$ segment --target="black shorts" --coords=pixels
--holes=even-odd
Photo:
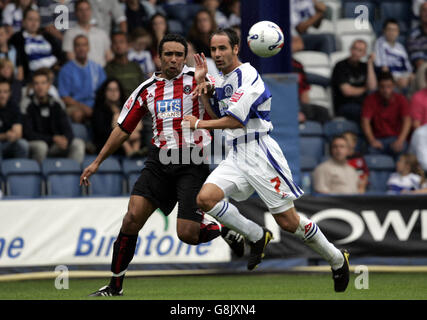
[[[178,201],[178,218],[201,222],[203,217],[198,209],[196,201],[196,197],[210,172],[208,164],[195,164],[191,162],[190,164],[162,164],[159,159],[159,148],[151,147],[145,166],[141,173],[132,190],[131,195],[135,195],[142,196],[148,199],[166,215],[169,215]]]

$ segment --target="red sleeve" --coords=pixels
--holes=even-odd
[[[411,117],[416,120],[421,120],[422,118],[420,112],[422,105],[421,98],[419,93],[415,93],[412,97],[410,106],[411,112]]]
[[[118,121],[119,126],[126,132],[130,135],[132,133],[142,118],[147,112],[146,102],[147,90],[144,90],[142,94],[137,97],[136,95],[132,94],[125,103],[120,114]]]
[[[410,107],[408,101],[405,96],[401,95],[398,96],[400,96],[401,114],[402,117],[410,116]]]
[[[362,109],[361,117],[364,118],[371,119],[373,116],[373,109],[374,111],[373,104],[375,103],[374,94],[371,94],[366,97],[363,104]]]

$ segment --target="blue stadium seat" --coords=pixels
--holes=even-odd
[[[75,137],[78,138],[79,138],[86,142],[86,141],[90,141],[90,136],[88,128],[83,124],[75,123],[71,123],[72,130]]]
[[[104,160],[95,174],[90,177],[90,184],[88,188],[88,196],[119,196],[123,195],[124,187],[124,183],[122,169],[120,163],[117,159],[111,157]],[[85,158],[82,167],[85,168],[92,162],[90,158]]]
[[[328,141],[330,141],[334,136],[339,135],[347,131],[353,132],[358,135],[360,135],[361,131],[358,124],[356,122],[344,119],[335,119],[326,123],[325,122],[323,129],[324,129],[324,133]]]
[[[369,179],[368,192],[386,192],[387,188],[386,184],[389,177],[396,169],[394,160],[391,156],[385,155],[380,155],[370,154],[364,156],[366,162],[369,169]]]
[[[145,158],[140,158],[142,159],[123,159],[122,164],[123,173],[127,179],[128,194],[129,193],[130,193],[135,183],[140,175],[141,171],[145,166]]]
[[[324,139],[321,137],[307,137],[303,136],[299,138],[300,142],[300,156],[302,157],[307,156],[311,157],[317,161],[317,164],[323,156],[324,154]]]
[[[306,155],[304,156],[300,156],[301,181],[301,183],[303,190],[306,194],[310,194],[313,192],[312,181],[312,173],[316,167],[318,163],[315,158]]]
[[[9,197],[13,197],[36,198],[41,196],[42,192],[42,180],[40,166],[37,161],[29,159],[17,159],[6,159],[1,161],[1,171],[5,181],[6,188],[6,195]]]
[[[81,188],[79,184],[79,181],[81,173],[81,167],[79,163],[73,159],[63,158],[47,158],[42,163],[42,172],[46,179],[47,193],[48,196],[63,197],[76,197],[81,196]]]
[[[322,137],[323,135],[323,127],[321,123],[320,122],[312,121],[304,121],[306,122],[300,124],[299,126],[299,130],[300,136],[318,136]]]

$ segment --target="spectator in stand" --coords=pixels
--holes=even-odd
[[[214,18],[208,10],[202,8],[195,16],[191,27],[188,34],[188,39],[193,45],[197,53],[201,53],[203,52],[206,57],[211,57],[209,40],[211,33],[217,29],[217,26]]]
[[[360,194],[365,193],[366,190],[367,180],[360,179],[358,174],[354,168],[348,164],[347,160],[348,152],[348,147],[347,140],[342,136],[337,136],[332,139],[330,147],[330,152],[331,158],[322,163],[316,167],[313,173],[313,184],[315,192],[323,194]]]
[[[29,152],[29,147],[28,142],[23,138],[23,133],[22,118],[18,106],[10,99],[11,93],[9,81],[0,78],[0,158],[28,158]]]
[[[19,106],[21,100],[22,94],[22,82],[17,79],[16,78],[14,74],[14,67],[13,63],[9,60],[1,57],[0,62],[0,77],[7,80],[10,84],[11,96],[10,98],[15,105]]]
[[[108,138],[113,128],[117,126],[117,120],[120,114],[122,106],[123,106],[126,100],[123,89],[117,79],[111,78],[104,82],[104,83],[97,92],[96,101],[94,108],[94,117],[92,117],[92,123],[94,142],[97,152],[101,150]],[[127,141],[122,144],[122,148],[119,149],[117,153],[124,154],[128,157],[132,157],[141,156],[141,136],[142,122],[139,122],[136,128]]]
[[[24,77],[24,73],[21,59],[19,59],[17,49],[12,45],[8,44],[9,37],[5,26],[0,26],[0,58],[10,60],[14,67],[13,73],[14,73],[16,79],[22,81]]]
[[[128,32],[128,28],[126,16],[123,7],[119,1],[120,0],[89,0],[92,10],[93,15],[92,24],[105,31],[108,36],[111,34],[112,30],[113,22],[119,30],[119,31],[127,33]]]
[[[361,180],[367,180],[362,183],[368,183],[369,175],[369,170],[366,162],[361,152],[357,151],[358,139],[358,135],[350,131],[345,131],[342,135],[346,140],[349,148],[347,158],[347,163],[354,168],[355,168]]]
[[[39,34],[40,20],[40,16],[38,11],[30,8],[24,12],[23,21],[23,29],[12,36],[10,42],[17,50],[23,66],[24,76],[25,82],[30,81],[33,72],[41,68],[45,67],[53,69],[55,72],[59,70],[59,66],[63,59],[62,51],[50,34],[43,32]]]
[[[165,15],[170,19],[177,20],[183,25],[184,30],[188,30],[190,27],[192,19],[201,8],[202,8],[200,4],[200,0],[195,1],[193,0],[163,0],[163,7],[165,11]]]
[[[419,19],[420,23],[416,28],[412,30],[408,38],[407,43],[407,48],[408,54],[416,74],[415,82],[414,87],[414,91],[417,91],[426,86],[424,75],[424,69],[427,68],[427,6],[427,2],[423,2],[420,6],[420,14]]]
[[[387,19],[383,25],[383,34],[375,43],[374,49],[375,55],[375,66],[383,71],[390,71],[396,81],[398,89],[405,94],[413,77],[412,74],[413,69],[408,57],[405,47],[397,41],[400,31],[400,29],[398,21],[394,19]]]
[[[337,63],[332,71],[331,83],[333,95],[334,111],[335,116],[341,116],[347,119],[360,123],[361,108],[365,97],[371,91],[376,90],[377,86],[377,81],[374,66],[374,54],[371,54],[366,64],[360,60],[366,55],[367,43],[363,40],[357,38],[352,44],[349,57]]]
[[[61,46],[63,39],[64,34],[68,29],[72,28],[76,25],[75,6],[76,0],[37,0],[37,3],[41,18],[41,26],[44,31],[49,34],[55,39],[58,46]]]
[[[230,27],[228,20],[226,16],[222,11],[218,9],[222,1],[218,0],[202,0],[202,7],[209,11],[212,16],[214,17],[217,27],[220,28],[224,29],[225,28]]]
[[[160,42],[163,37],[168,33],[169,33],[168,24],[166,16],[160,13],[156,13],[151,17],[150,22],[150,30],[153,40],[151,50],[152,55],[156,68],[156,70],[160,70],[160,59],[157,51]]]
[[[336,50],[335,41],[335,35],[326,33],[318,34],[309,34],[307,32],[310,27],[318,28],[319,27],[326,12],[327,7],[324,3],[317,0],[290,0],[290,8],[291,30],[292,34],[298,34],[303,38],[305,49],[324,52],[330,54]]]
[[[241,22],[241,4],[240,0],[231,0],[227,2],[226,11],[228,14],[228,25],[231,27],[239,26],[240,28]]]
[[[74,123],[83,123],[92,117],[93,107],[95,100],[95,93],[106,79],[104,69],[98,64],[87,57],[90,50],[88,37],[82,34],[74,37],[74,59],[65,64],[60,71],[58,77],[58,87],[59,93],[66,106],[67,113]]]
[[[363,106],[361,124],[363,132],[369,144],[369,153],[385,153],[396,157],[407,150],[407,140],[411,127],[410,109],[407,99],[401,94],[394,92],[395,84],[392,74],[389,72],[383,72],[378,76],[379,90],[369,95],[365,100]]]
[[[422,89],[421,89],[412,95],[411,100],[411,114],[413,129],[416,129],[421,126],[427,124],[427,87]],[[427,69],[425,69],[424,75],[427,82]]]
[[[82,34],[86,36],[89,40],[90,49],[89,54],[89,59],[104,67],[108,61],[112,60],[111,46],[111,42],[109,37],[105,31],[97,27],[91,25],[92,10],[88,0],[77,0],[75,7],[75,14],[77,18],[77,25],[73,28],[67,30],[64,36],[62,49],[67,55],[68,60],[74,60],[73,41],[76,36]]]
[[[44,73],[48,76],[49,83],[49,87],[48,94],[65,110],[66,108],[65,104],[60,97],[58,90],[54,84],[55,78],[55,74],[51,69],[47,68],[41,68],[36,71]],[[22,96],[20,106],[21,113],[24,114],[26,113],[26,110],[32,100],[32,96],[34,95],[34,90],[31,82],[21,90]]]
[[[159,9],[155,7],[152,3],[157,1],[151,1],[130,0],[126,0],[125,10],[125,14],[128,22],[128,33],[131,34],[135,28],[149,28],[150,24],[150,20],[152,16],[154,16]]]
[[[117,78],[120,82],[123,87],[125,92],[125,96],[128,97],[144,80],[144,76],[138,63],[128,60],[129,45],[128,40],[126,33],[118,32],[112,35],[112,48],[114,55],[114,59],[107,64],[105,68],[105,71],[108,78]]]
[[[299,123],[302,123],[308,120],[324,123],[330,120],[329,111],[325,107],[316,105],[311,103],[309,95],[310,85],[307,80],[307,76],[304,69],[303,65],[298,61],[292,57],[291,64],[292,62],[292,71],[298,75],[298,95],[299,99],[300,109],[298,116]],[[304,46],[302,39],[298,36],[292,36],[292,53],[303,50]]]
[[[424,187],[425,179],[424,172],[419,163],[416,156],[412,154],[402,154],[396,164],[396,172],[391,174],[387,182],[387,194],[400,194],[411,193],[414,191],[422,189]]]
[[[140,66],[145,78],[149,78],[155,70],[155,65],[151,53],[148,49],[152,44],[152,40],[151,36],[149,32],[142,28],[135,28],[131,35],[131,47],[128,54],[128,60],[137,62]]]
[[[30,157],[41,163],[47,156],[52,157],[68,157],[82,163],[85,153],[85,144],[83,140],[74,137],[69,119],[66,113],[62,108],[48,93],[50,85],[48,73],[43,70],[37,70],[33,76],[33,81],[34,93],[30,104],[27,109],[24,122],[24,137],[29,141],[30,147]]]
[[[2,12],[2,22],[6,29],[7,34],[8,38],[14,33],[20,31],[22,27],[23,13],[27,8],[37,9],[37,7],[32,0],[15,0],[8,3]]]

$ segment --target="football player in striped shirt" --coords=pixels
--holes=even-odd
[[[327,240],[316,223],[296,212],[293,201],[301,197],[304,192],[293,182],[291,171],[279,145],[269,134],[274,129],[270,119],[271,94],[256,69],[248,63],[241,63],[238,57],[240,41],[235,31],[231,29],[214,31],[210,41],[211,56],[224,76],[215,79],[214,101],[213,108],[219,119],[205,120],[188,115],[183,118],[191,129],[225,129],[227,142],[231,147],[227,156],[208,177],[197,197],[198,207],[225,225],[232,223],[238,232],[252,241],[251,250],[253,249],[256,240],[264,237],[267,244],[270,238],[268,230],[264,229],[264,234],[256,230],[251,230],[246,224],[240,224],[238,208],[226,200],[229,196],[238,201],[246,200],[256,191],[282,229],[293,234],[319,254],[331,265],[335,291],[341,292],[346,290],[349,280],[348,252],[339,250]],[[198,80],[202,88],[203,73],[197,71],[203,70],[207,73],[206,59],[203,54],[195,56]],[[208,108],[210,103],[207,94],[196,89],[201,96],[203,104]],[[248,268],[254,267],[261,261],[251,256],[249,261]]]
[[[138,234],[151,214],[159,207],[165,215],[169,215],[178,201],[177,235],[183,242],[194,245],[207,242],[221,235],[239,257],[244,254],[244,239],[237,232],[204,218],[204,213],[197,208],[196,196],[209,173],[209,165],[204,163],[198,164],[191,160],[189,163],[180,162],[181,156],[188,150],[199,152],[210,143],[210,133],[206,130],[201,130],[197,133],[187,130],[190,136],[186,136],[183,132],[181,124],[184,115],[192,115],[198,119],[209,119],[204,108],[197,99],[193,99],[192,91],[197,86],[194,69],[184,65],[187,53],[187,44],[184,38],[175,34],[168,34],[159,43],[159,54],[161,62],[161,72],[155,74],[135,89],[124,105],[118,120],[118,126],[114,128],[107,141],[97,157],[83,172],[80,179],[80,185],[89,185],[89,177],[97,171],[101,163],[116,150],[128,138],[144,115],[149,111],[153,121],[153,136],[151,148],[143,170],[132,191],[127,212],[123,220],[120,232],[114,244],[111,270],[113,274],[109,285],[95,292],[90,296],[109,296],[122,295],[122,286],[125,273],[134,255]],[[166,163],[168,152],[179,155],[178,161]],[[242,216],[252,228],[262,230],[260,226]]]

